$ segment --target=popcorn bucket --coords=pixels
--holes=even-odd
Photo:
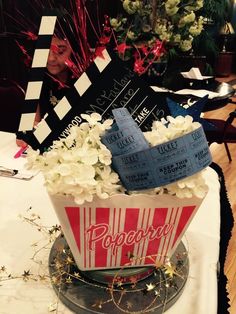
[[[79,205],[74,202],[72,197],[53,195],[51,199],[62,228],[64,235],[73,255],[79,269],[84,270],[109,269],[125,267],[138,267],[146,265],[152,265],[156,262],[164,262],[167,257],[171,257],[179,243],[187,227],[201,204],[203,200],[195,197],[188,199],[180,199],[175,196],[165,195],[115,195],[105,200],[95,198],[93,202]],[[130,257],[133,257],[131,262]]]

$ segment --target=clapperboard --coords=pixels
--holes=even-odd
[[[63,139],[68,135],[71,127],[82,123],[81,113],[91,114],[93,112],[97,112],[105,119],[112,117],[112,110],[121,107],[126,107],[142,130],[149,130],[154,120],[158,120],[170,113],[164,96],[160,93],[156,93],[148,86],[146,82],[137,75],[122,61],[114,54],[104,49],[101,55],[97,56],[87,69],[77,80],[72,88],[68,89],[66,94],[53,109],[40,123],[27,140],[28,144],[34,148],[42,151],[51,146],[54,140]],[[44,47],[43,63],[40,59],[42,53],[36,48],[33,60],[32,69],[34,81],[28,83],[25,104],[20,123],[20,127],[19,131],[27,132],[32,131],[35,113],[40,94],[42,83],[42,70],[46,70],[46,54],[49,54],[50,43],[46,52]],[[53,24],[56,16],[43,16],[41,22],[38,40],[40,42],[45,37],[53,36]],[[39,75],[39,79],[35,78],[35,73]]]
[[[46,10],[45,13],[41,18],[36,45],[29,74],[29,79],[26,90],[24,103],[22,107],[21,119],[20,120],[18,132],[18,136],[23,139],[29,144],[32,144],[32,147],[37,148],[34,144],[34,136],[32,133],[36,112],[40,97],[47,64],[47,61],[49,54],[52,37],[53,36],[57,19],[57,14],[55,10]]]

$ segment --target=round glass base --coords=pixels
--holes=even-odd
[[[87,313],[105,313],[109,314],[128,313],[152,313],[159,314],[163,313],[174,304],[181,295],[188,276],[189,268],[189,261],[186,249],[182,242],[179,245],[168,263],[163,266],[157,268],[151,267],[145,267],[88,271],[80,271],[73,261],[71,253],[64,237],[57,238],[52,247],[49,258],[49,268],[52,285],[62,302],[70,309],[76,313],[84,314]]]
[[[124,285],[128,284],[132,284],[134,279],[137,282],[144,279],[148,277],[154,273],[155,269],[154,267],[134,267],[136,268],[114,269],[99,270],[91,271],[81,271],[81,272],[84,276],[84,277],[97,282],[100,283],[109,285],[113,283],[115,277],[116,281],[118,281]]]

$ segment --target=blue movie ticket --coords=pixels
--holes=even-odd
[[[103,136],[102,141],[105,146],[112,152],[112,157],[125,154],[132,153],[149,148],[149,145],[144,136],[142,132],[139,128],[137,124],[132,118],[129,114],[128,110],[125,108],[119,108],[112,111],[116,122],[108,132]]]
[[[130,114],[125,111],[121,112],[123,108],[119,108],[119,117],[125,117],[121,124],[118,118],[118,131],[111,132],[105,136],[104,143],[111,150],[113,157],[113,168],[119,175],[123,184],[127,190],[141,190],[163,186],[194,174],[211,164],[212,160],[208,145],[203,128],[201,126],[197,129],[188,134],[165,143],[151,147],[150,148],[140,129],[125,116]]]

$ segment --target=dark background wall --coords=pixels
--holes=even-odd
[[[27,50],[29,54],[33,54],[34,48],[34,42],[26,39],[21,33],[22,30],[33,30],[37,35],[37,32],[44,6],[48,8],[48,3],[52,4],[55,1],[55,7],[63,6],[70,13],[70,0],[31,0],[0,0],[0,78],[4,77],[18,82],[22,87],[26,88],[28,77],[28,68],[24,63],[24,57],[16,42],[16,41]],[[85,0],[86,6],[94,25],[98,32],[104,20],[104,15],[112,16],[116,16],[121,7],[121,4],[119,0]],[[90,27],[88,21],[88,36],[92,46],[94,45],[97,39],[92,28]]]
[[[43,12],[43,6],[47,6],[48,2],[51,3],[55,2],[56,7],[61,6],[65,7],[69,12],[71,0],[0,0],[0,77],[5,77],[16,81],[24,87],[27,85],[28,75],[28,68],[24,63],[24,58],[22,53],[16,43],[16,39],[19,43],[19,44],[26,48],[28,52],[32,54],[34,50],[34,42],[28,40],[20,35],[22,30],[27,28],[29,24],[36,34],[40,20],[41,15]],[[96,29],[99,30],[99,26],[101,26],[104,20],[104,14],[113,17],[121,10],[121,0],[84,0],[90,16]],[[227,50],[230,51],[236,52],[236,35],[231,35],[227,44]],[[232,9],[231,21],[236,33],[236,1],[232,0],[228,0],[231,2]],[[96,37],[91,27],[88,24],[88,35],[92,45],[96,42]],[[217,41],[220,50],[222,47],[222,37],[218,36]],[[236,65],[233,68],[234,72],[236,72]],[[234,61],[236,58],[234,55]]]

